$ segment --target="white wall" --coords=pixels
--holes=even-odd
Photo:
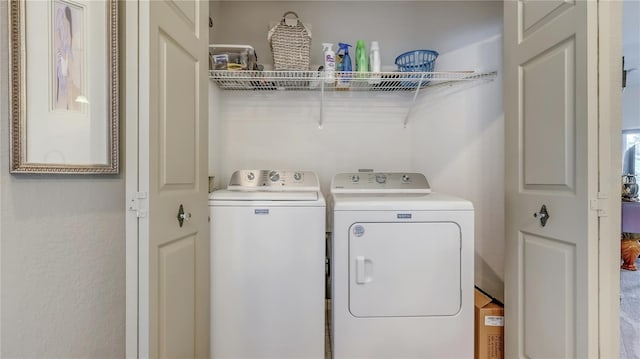
[[[369,93],[328,93],[325,99],[325,125],[318,129],[320,102],[319,93],[274,92],[266,94],[223,92],[211,85],[211,143],[210,170],[219,186],[224,186],[233,170],[244,168],[268,168],[309,169],[318,172],[325,194],[333,174],[365,168],[388,171],[417,171],[425,173],[434,191],[454,193],[473,201],[476,208],[476,284],[501,299],[503,295],[504,200],[502,90],[501,77],[492,82],[451,92],[440,92],[420,97],[405,129],[402,124],[408,110],[406,93],[399,96]],[[277,20],[285,10],[293,10],[313,26],[312,64],[321,61],[321,43],[344,41],[354,44],[360,38],[380,41],[383,66],[392,67],[396,55],[408,50],[420,48],[435,49],[441,53],[435,69],[446,70],[502,70],[502,2],[482,1],[454,2],[321,2],[220,2],[214,15],[215,41],[219,43],[243,43],[253,45],[257,50],[259,62],[271,64],[266,35],[268,21]]]
[[[0,240],[1,344],[0,358],[124,358],[125,281],[124,270],[124,176],[9,175],[9,134],[7,2],[0,2],[0,144],[0,198]]]
[[[267,38],[270,22],[279,21],[286,11],[295,11],[304,23],[311,25],[312,33],[311,63],[319,65],[322,61],[322,42],[332,42],[336,50],[338,42],[345,42],[354,46],[351,53],[352,60],[355,60],[355,46],[358,39],[366,40],[367,48],[373,39],[380,42],[382,64],[393,65],[395,57],[403,52],[419,48],[434,49],[442,53],[448,52],[494,35],[501,25],[502,1],[354,1],[329,1],[214,1],[212,7],[214,23],[214,43],[251,44],[256,50],[259,62],[269,65],[273,62]]]
[[[475,209],[475,284],[498,298],[503,299],[504,283],[504,124],[502,100],[502,75],[494,81],[460,89],[454,94],[439,97],[430,103],[420,105],[412,118],[412,142],[413,168],[426,174],[434,190],[458,195],[472,201]],[[498,35],[442,55],[442,59],[450,70],[466,66],[479,69],[502,69],[502,36]]]

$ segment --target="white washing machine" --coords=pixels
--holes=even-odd
[[[424,175],[417,173],[345,173],[334,176],[331,186],[333,213],[331,274],[332,286],[332,342],[333,358],[474,358],[474,345],[473,271],[474,265],[474,213],[472,204],[468,201],[439,193],[432,193]]]
[[[324,358],[325,270],[325,203],[317,177],[312,171],[241,170],[234,173],[226,190],[215,191],[209,197],[211,234],[211,352],[213,358]]]

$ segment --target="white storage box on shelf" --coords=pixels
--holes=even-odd
[[[249,45],[221,44],[211,44],[209,48],[210,63],[209,70],[223,70],[227,71],[240,70],[256,70],[257,62],[257,56],[253,47]]]

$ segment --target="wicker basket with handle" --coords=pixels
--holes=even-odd
[[[301,71],[305,71],[309,70],[310,60],[311,33],[299,19],[295,12],[289,11],[284,14],[281,21],[273,27],[269,33],[269,41],[273,53],[274,63],[274,69],[278,71],[282,70]],[[287,24],[286,19],[290,15],[295,16],[296,24],[293,26]]]

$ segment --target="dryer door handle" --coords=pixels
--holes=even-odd
[[[356,278],[356,283],[359,284],[365,284],[369,282],[371,282],[372,278],[371,277],[366,275],[366,264],[367,262],[371,263],[371,261],[367,259],[363,256],[356,256],[355,260]]]

